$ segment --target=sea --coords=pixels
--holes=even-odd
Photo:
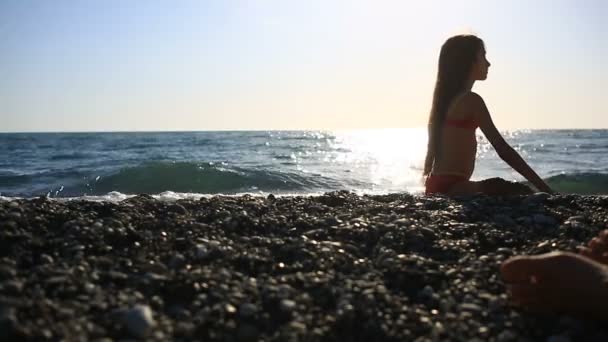
[[[91,133],[0,133],[0,198],[29,198],[43,196],[56,198],[119,201],[137,194],[148,194],[166,200],[218,195],[282,195],[309,196],[337,190],[347,190],[358,194],[423,193],[422,167],[427,145],[426,129],[421,128],[380,129],[331,131],[210,131],[188,132],[113,132]],[[502,132],[506,140],[553,189],[562,193],[608,195],[608,130],[513,130]],[[473,180],[496,177],[517,181],[525,180],[498,157],[491,145],[478,130],[477,160]]]

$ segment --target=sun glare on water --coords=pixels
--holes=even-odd
[[[418,192],[422,190],[421,175],[424,157],[426,153],[427,133],[423,128],[402,128],[398,129],[383,129],[348,131],[335,131],[335,147],[345,152],[337,156],[334,162],[350,164],[355,172],[368,181],[380,191],[382,190]]]

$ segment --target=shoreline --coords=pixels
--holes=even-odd
[[[595,196],[539,194],[506,198],[475,197],[445,198],[406,194],[362,195],[341,191],[315,196],[216,196],[197,199],[157,200],[145,194],[117,202],[36,198],[0,202],[0,336],[27,339],[57,339],[142,338],[149,340],[224,340],[231,336],[234,341],[333,340],[359,341],[386,340],[467,340],[474,339],[502,341],[539,340],[553,336],[579,340],[608,339],[608,330],[597,323],[559,315],[537,315],[508,306],[498,267],[507,257],[520,254],[535,254],[556,250],[571,251],[597,234],[608,223],[608,196]]]

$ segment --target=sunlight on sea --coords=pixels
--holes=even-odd
[[[424,128],[403,128],[399,129],[383,129],[352,131],[335,131],[334,148],[339,151],[345,151],[335,161],[351,165],[352,171],[367,179],[374,187],[385,192],[389,189],[393,191],[401,191],[405,190],[418,192],[422,190],[422,180],[421,175],[427,142],[427,134]]]

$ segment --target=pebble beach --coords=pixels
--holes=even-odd
[[[559,314],[536,314],[509,305],[498,267],[508,257],[521,254],[537,254],[556,250],[573,251],[608,226],[608,196],[539,195],[497,198],[483,196],[465,197],[419,196],[407,194],[363,195],[339,191],[317,196],[217,196],[164,202],[143,194],[118,202],[49,199],[45,197],[29,199],[0,200],[0,339],[66,341],[140,339],[154,341],[476,341],[608,341],[608,328],[600,323]]]

